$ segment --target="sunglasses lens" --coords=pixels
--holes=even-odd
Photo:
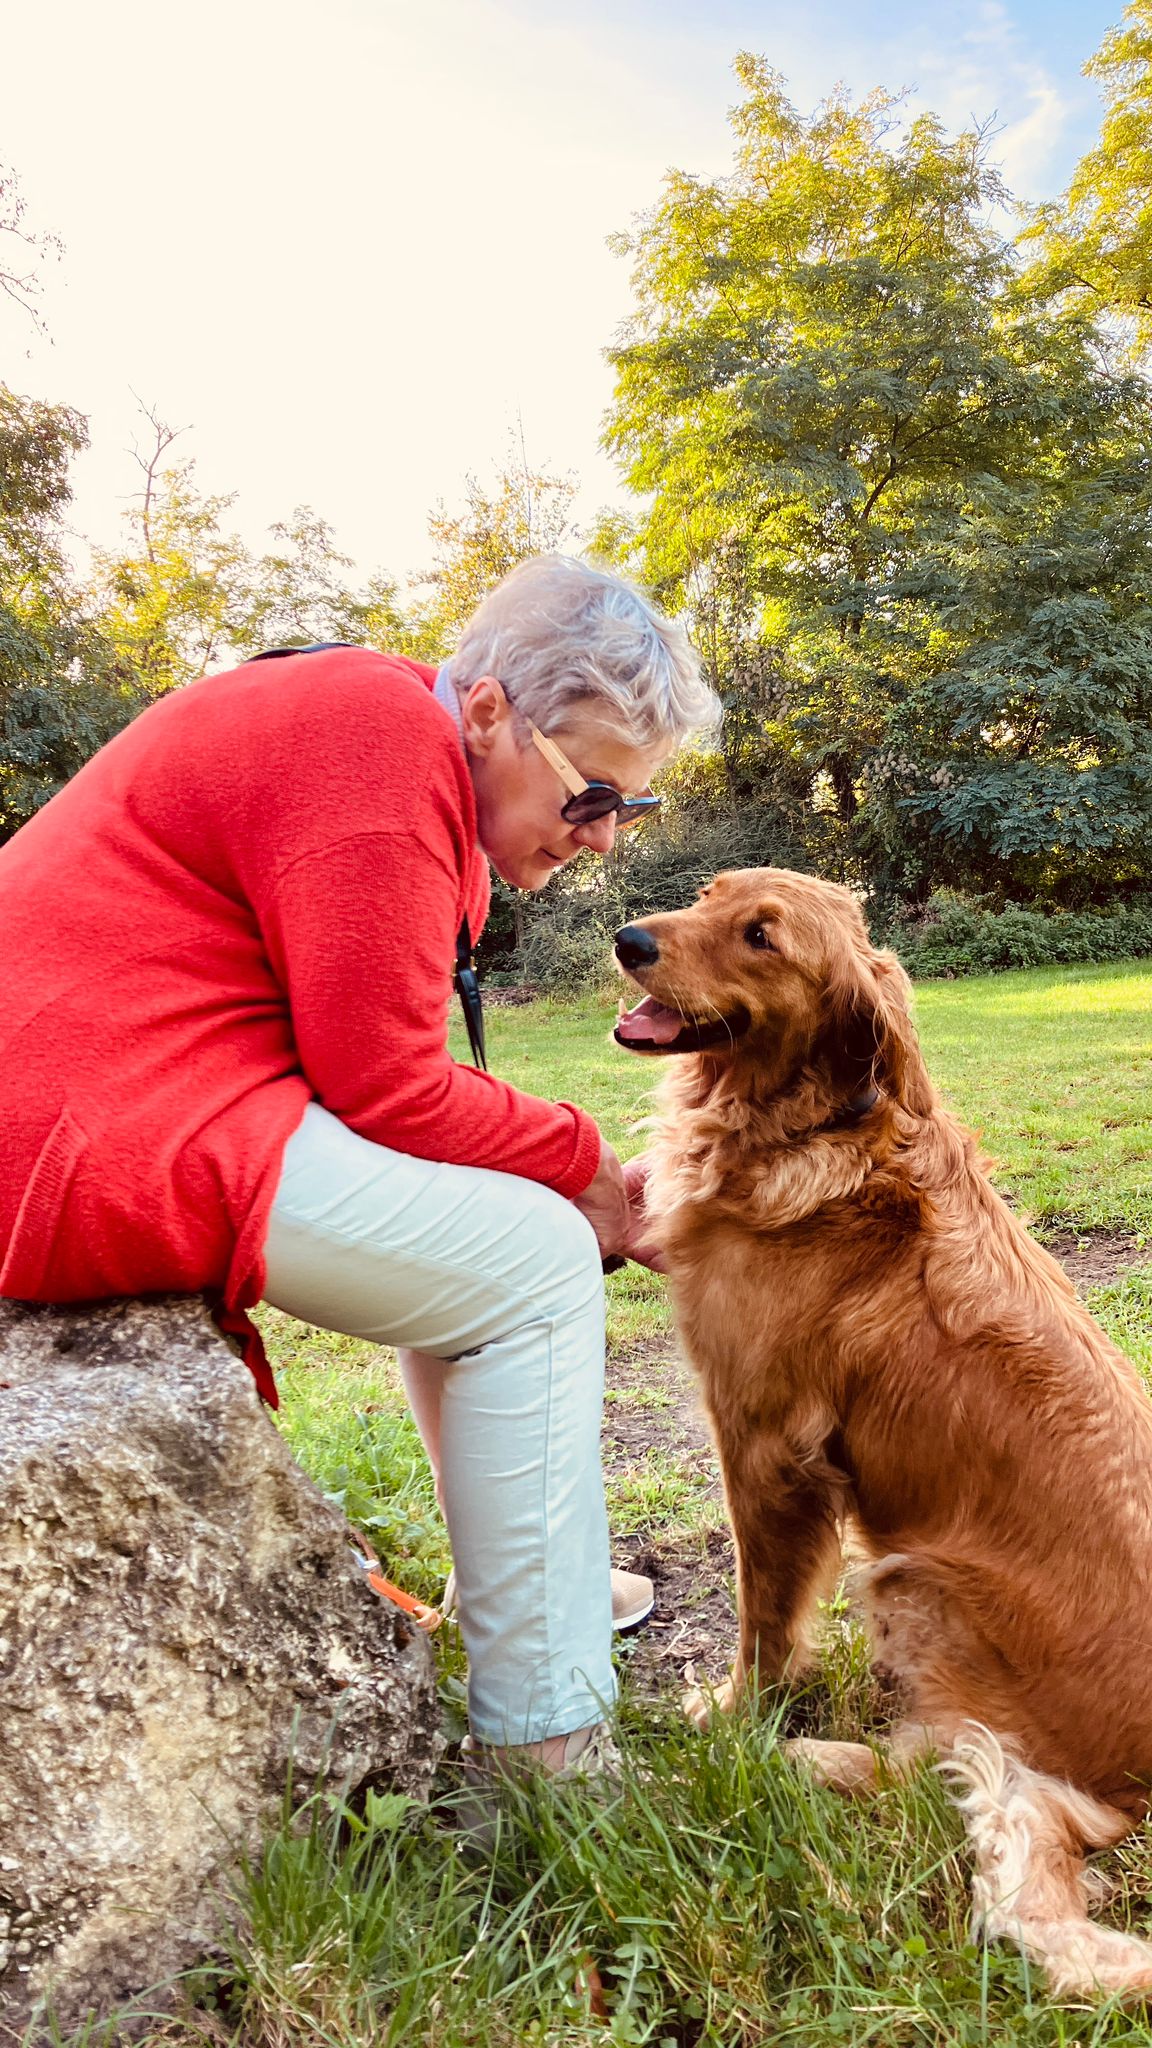
[[[621,810],[622,800],[618,792],[603,784],[593,784],[585,791],[572,797],[563,805],[561,814],[567,822],[577,825],[585,825],[596,821],[612,812]]]
[[[607,784],[592,784],[583,792],[570,798],[562,808],[561,814],[565,821],[578,826],[592,823],[614,811],[619,829],[629,825],[659,808],[661,799],[649,796],[628,800]]]

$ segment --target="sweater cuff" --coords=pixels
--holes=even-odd
[[[576,1121],[576,1142],[572,1157],[563,1173],[553,1184],[556,1192],[570,1199],[583,1192],[595,1176],[600,1160],[601,1136],[597,1125],[587,1113],[570,1103],[561,1103],[557,1106],[571,1111]]]

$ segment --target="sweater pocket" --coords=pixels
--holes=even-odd
[[[39,1154],[26,1184],[0,1271],[0,1295],[21,1300],[49,1300],[52,1263],[68,1194],[90,1139],[66,1108],[52,1129]]]

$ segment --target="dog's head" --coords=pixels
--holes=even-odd
[[[908,1008],[908,982],[894,955],[873,948],[858,904],[848,889],[781,868],[722,872],[687,909],[638,920],[616,934],[616,954],[622,968],[645,992],[642,1002],[618,1018],[615,1037],[628,1050],[664,1054],[702,1053],[721,1062],[753,1061],[778,1088],[803,1066],[825,1069],[833,1086],[852,1094],[871,1081],[918,1114],[926,1114],[933,1100]]]

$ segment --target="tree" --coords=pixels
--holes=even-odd
[[[384,589],[378,583],[375,598],[359,598],[347,585],[346,575],[352,560],[337,548],[331,524],[304,504],[296,508],[291,521],[277,522],[270,530],[275,545],[253,565],[243,620],[235,632],[236,647],[244,651],[282,645],[304,645],[318,641],[361,641],[369,618],[379,611]]]
[[[79,768],[92,752],[133,716],[142,701],[77,589],[63,543],[63,518],[71,496],[69,465],[74,454],[86,445],[86,423],[72,409],[25,398],[0,385],[0,839],[7,839]]]
[[[891,824],[871,814],[882,780],[872,771],[896,719],[906,756],[910,721],[929,677],[961,670],[978,627],[916,571],[922,559],[937,566],[1005,492],[1042,550],[1044,494],[1073,480],[1081,508],[1102,503],[1090,481],[1141,455],[1152,419],[1143,387],[1118,373],[1086,318],[1054,307],[1020,278],[1015,252],[989,222],[993,204],[1007,199],[978,132],[950,139],[929,115],[894,135],[901,103],[878,91],[855,107],[837,92],[806,121],[789,102],[778,74],[748,55],[736,65],[746,96],[733,117],[739,141],[732,175],[710,183],[673,173],[662,199],[629,239],[637,312],[610,355],[617,377],[608,437],[647,506],[636,525],[636,560],[668,602],[689,607],[724,700],[733,795],[806,777],[812,857],[843,877],[875,883],[890,865]],[[1000,628],[985,610],[987,645],[1001,644]],[[1002,629],[1016,630],[1009,602]]]
[[[0,292],[29,314],[35,326],[44,329],[36,303],[43,289],[43,263],[47,257],[60,257],[62,245],[58,237],[46,231],[35,231],[28,225],[26,205],[15,170],[0,162],[0,249]]]
[[[571,507],[577,488],[572,478],[535,471],[529,466],[521,437],[513,446],[491,492],[472,475],[465,477],[465,509],[453,516],[441,504],[428,523],[434,547],[434,563],[419,580],[431,586],[432,596],[414,612],[413,629],[429,658],[440,659],[450,653],[462,630],[485,595],[521,561],[533,555],[554,552],[578,540],[571,523]]]
[[[1097,53],[1084,66],[1085,73],[1101,81],[1106,105],[1099,141],[1081,160],[1065,193],[1058,201],[1038,209],[1026,233],[1026,242],[1038,245],[1036,281],[1046,292],[1087,304],[1091,311],[1118,314],[1131,320],[1136,347],[1143,349],[1152,338],[1152,0],[1131,0],[1120,26],[1109,31]]]
[[[1077,906],[1147,887],[1152,805],[1152,482],[1144,462],[1131,461],[1077,481],[1032,492],[987,488],[942,545],[924,554],[906,578],[912,602],[925,604],[957,654],[918,680],[888,723],[885,742],[870,765],[871,819],[903,896],[915,895],[920,877],[940,876],[1001,898],[1053,900]]]
[[[144,445],[133,448],[142,481],[138,498],[125,516],[131,540],[123,553],[94,549],[93,598],[114,647],[151,697],[202,674],[227,658],[253,607],[254,563],[243,541],[223,524],[234,503],[234,495],[204,495],[198,486],[194,461],[168,462],[169,454],[181,431],[170,427],[153,408],[142,408],[149,433]]]

